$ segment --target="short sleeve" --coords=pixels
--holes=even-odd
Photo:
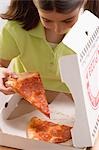
[[[5,25],[0,31],[0,58],[8,60],[11,60],[15,57],[19,55],[19,51],[16,43],[13,36],[11,35],[14,33],[9,33],[12,31],[9,30],[8,32],[8,28],[7,30]]]

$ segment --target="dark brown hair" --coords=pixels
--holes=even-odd
[[[7,12],[4,14],[0,14],[0,17],[4,19],[19,21],[24,29],[27,30],[29,30],[36,27],[39,21],[39,15],[37,9],[34,4],[33,1],[34,0],[11,0],[10,6],[8,8]]]
[[[69,11],[72,11],[77,8],[82,6],[82,5],[84,1],[85,0],[38,0],[38,6],[42,9],[51,11],[54,10],[57,12],[61,13],[65,13]]]
[[[33,2],[33,0],[11,0],[10,6],[8,8],[7,12],[5,14],[1,14],[0,17],[4,19],[19,21],[24,29],[27,30],[29,30],[36,27],[39,22],[40,18],[38,12],[38,11]],[[37,0],[38,4],[38,6],[42,9],[51,11],[54,10],[61,13],[65,13],[69,11],[71,11],[79,7],[81,7],[84,2],[84,0]],[[87,9],[94,13],[95,15],[99,17],[99,0],[88,0],[88,1],[85,7]]]
[[[94,14],[99,18],[99,0],[87,0],[87,2],[85,6],[85,10],[86,9],[90,11]]]

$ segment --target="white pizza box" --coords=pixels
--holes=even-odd
[[[64,38],[62,42],[63,42],[64,46],[62,50],[68,49],[72,52],[71,53],[70,55],[62,56],[59,61],[60,70],[61,76],[62,81],[67,84],[72,94],[73,98],[75,102],[75,122],[72,131],[72,135],[73,145],[77,147],[86,147],[93,146],[99,130],[99,19],[94,15],[90,12],[86,10],[79,18],[77,22]]]
[[[54,144],[46,142],[28,139],[26,135],[26,129],[28,121],[34,116],[40,117],[42,119],[50,120],[39,111],[38,111],[26,101],[22,99],[19,95],[16,94],[12,95],[5,95],[1,93],[0,94],[0,138],[0,145],[5,146],[21,149],[28,150],[34,150],[32,149],[39,150],[51,150],[49,149],[56,150],[84,150],[87,148],[77,148],[73,147],[72,140],[70,140],[64,143],[60,144]],[[50,110],[51,114],[51,120],[52,122],[65,124],[71,126],[73,126],[75,119],[75,107],[74,103],[69,97],[62,93],[61,93],[55,97],[55,98],[49,105]]]

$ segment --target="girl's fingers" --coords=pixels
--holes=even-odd
[[[11,77],[17,79],[18,78],[17,74],[13,72],[12,74],[11,72]]]
[[[0,91],[7,95],[12,94],[16,93],[15,92],[11,90],[13,89],[10,87],[6,88],[6,87],[2,85],[0,88]]]
[[[14,94],[15,92],[10,90],[10,88],[5,89],[7,90],[3,89],[2,89],[1,93],[2,92],[6,95]]]
[[[17,78],[17,75],[10,70],[11,69],[5,68],[1,68],[0,73],[0,91],[7,95],[16,93],[13,91],[13,89],[9,86],[7,86],[6,82],[8,81],[8,77]]]
[[[0,79],[0,91],[7,95],[12,94],[14,94],[14,92],[11,87],[6,87],[4,81],[3,83],[3,79],[1,77]]]
[[[17,73],[12,72],[10,69],[6,68],[7,69],[3,68],[2,70],[2,74],[3,74],[5,78],[11,76],[13,78],[18,78],[16,74]]]

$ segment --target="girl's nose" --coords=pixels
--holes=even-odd
[[[63,29],[63,25],[62,25],[59,23],[54,23],[54,31],[58,34],[62,33]]]

